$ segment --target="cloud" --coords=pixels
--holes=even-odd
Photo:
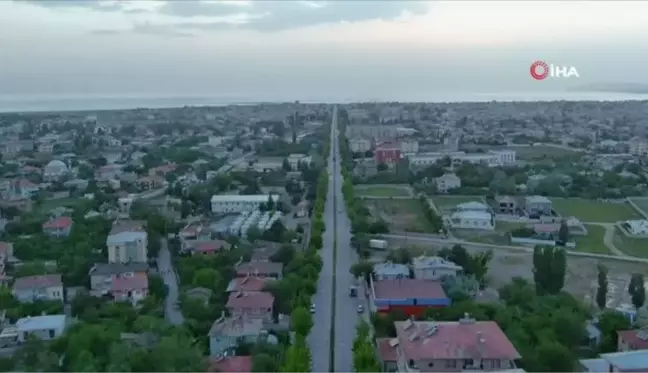
[[[274,31],[343,22],[356,22],[377,19],[393,19],[399,16],[405,11],[412,13],[424,13],[427,9],[427,2],[419,1],[337,1],[276,1],[269,0],[246,2],[244,7],[231,2],[205,1],[173,1],[167,2],[159,8],[159,12],[169,15],[181,17],[203,17],[207,16],[224,17],[244,10],[251,16],[249,21],[238,25],[242,28],[249,28],[261,31]]]
[[[58,9],[85,9],[101,11],[120,11],[124,10],[123,4],[119,2],[110,2],[99,0],[22,0],[18,1],[14,0],[15,2],[28,4],[45,8]]]

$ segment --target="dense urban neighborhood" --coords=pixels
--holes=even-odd
[[[648,370],[648,316],[644,275],[648,269],[648,102],[561,102],[270,104],[123,110],[0,114],[0,371],[349,372],[483,371],[488,372],[560,371],[615,372]]]

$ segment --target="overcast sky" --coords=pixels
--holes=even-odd
[[[607,83],[648,83],[648,2],[524,1],[491,2],[341,1],[125,1],[57,0],[26,1],[0,1],[0,95],[135,95],[240,97],[250,100],[281,98],[317,98],[360,99],[422,96],[447,92],[558,91],[574,84]],[[543,60],[550,64],[575,66],[581,79],[548,79],[539,83],[530,79],[529,68],[534,60]]]

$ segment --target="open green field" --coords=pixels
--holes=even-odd
[[[423,207],[418,199],[376,199],[374,200],[367,200],[366,203],[373,216],[385,220],[389,226],[391,231],[401,231],[425,233],[438,233],[432,231],[427,219],[425,217]]]
[[[624,253],[628,255],[643,258],[648,258],[648,239],[635,238],[631,238],[626,236],[621,232],[619,228],[615,227],[615,232],[613,241],[616,248],[620,250]]]
[[[453,229],[452,233],[456,238],[467,241],[477,243],[497,245],[510,245],[510,238],[507,232],[489,231],[475,230],[457,229]]]
[[[633,207],[626,203],[613,203],[599,202],[594,200],[555,198],[551,198],[554,210],[564,217],[574,216],[583,222],[594,222],[613,223],[622,220],[637,219],[641,219],[641,216]]]
[[[644,214],[648,214],[648,198],[630,198],[635,205],[640,209],[641,209]]]
[[[547,158],[560,158],[574,156],[574,157],[578,156],[582,154],[581,152],[574,151],[562,148],[549,146],[545,146],[541,145],[542,146],[515,147],[513,148],[516,152],[516,158],[523,160],[527,160]]]
[[[445,195],[443,196],[434,196],[431,198],[437,208],[444,210],[452,209],[456,207],[457,205],[468,202],[477,202],[485,204],[483,196],[459,196]]]
[[[574,236],[574,240],[576,241],[576,246],[575,251],[610,255],[611,253],[607,247],[604,242],[605,228],[601,226],[593,225],[586,225],[588,232],[588,236]]]
[[[366,187],[356,187],[355,192],[357,196],[368,197],[409,197],[411,192],[405,187],[400,187],[396,186],[392,187],[388,186],[370,186]]]

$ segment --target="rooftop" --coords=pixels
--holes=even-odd
[[[116,275],[131,272],[137,273],[138,272],[148,272],[148,263],[139,263],[133,262],[131,263],[96,263],[90,270],[88,274],[101,276],[106,275]]]
[[[229,357],[224,357],[220,358],[210,357],[209,361],[209,365],[208,372],[224,372],[243,373],[252,372],[253,361],[251,356],[231,356]]]
[[[29,276],[16,278],[13,288],[15,290],[27,290],[37,288],[44,288],[56,286],[62,286],[62,279],[60,274],[53,274],[51,275],[45,275]]]
[[[209,334],[211,336],[217,335],[236,336],[258,335],[263,329],[263,320],[256,318],[249,319],[242,317],[231,317],[225,318],[221,317],[215,321],[210,329]]]
[[[258,195],[214,195],[210,198],[212,203],[223,202],[252,202],[263,203],[268,201],[270,195],[264,194]],[[276,201],[278,199],[278,195],[274,194],[272,198]]]
[[[421,256],[413,258],[412,263],[414,268],[429,267],[440,267],[453,268],[459,270],[463,268],[453,262],[437,256]]]
[[[636,351],[631,351],[611,353],[601,354],[600,357],[608,361],[608,362],[619,370],[624,371],[636,371],[648,369],[648,350],[640,350]]]
[[[253,261],[240,264],[236,269],[238,275],[244,275],[267,274],[281,274],[283,269],[283,263],[278,263],[266,261]]]
[[[227,288],[227,292],[239,291],[240,292],[257,292],[262,291],[268,280],[266,278],[262,278],[253,276],[247,276],[245,277],[238,277],[231,280]]]
[[[38,316],[22,318],[18,320],[15,325],[19,332],[38,330],[52,329],[56,329],[63,328],[66,323],[66,315],[46,315],[44,316]]]
[[[378,275],[384,275],[389,276],[401,275],[404,277],[409,277],[409,268],[407,265],[395,263],[388,262],[386,263],[378,263],[373,266],[374,273]]]
[[[468,359],[473,358],[505,360],[518,360],[521,356],[497,324],[493,321],[476,321],[467,317],[457,322],[414,322],[410,320],[395,322],[397,334],[397,341],[391,342],[400,346],[406,358],[414,360],[441,359]]]
[[[234,292],[230,294],[226,307],[226,308],[231,309],[267,309],[272,307],[274,303],[274,297],[272,294],[264,292]]]
[[[376,299],[393,299],[432,298],[436,299],[441,298],[446,298],[446,295],[440,283],[435,281],[419,279],[400,278],[398,279],[386,279],[373,282],[374,294]]]
[[[64,229],[69,228],[72,224],[73,222],[71,218],[66,216],[63,216],[56,218],[49,221],[43,224],[43,228],[48,229]]]
[[[648,350],[648,331],[642,330],[626,330],[622,331],[618,331],[617,334],[623,341],[629,345],[630,349],[635,350]]]

